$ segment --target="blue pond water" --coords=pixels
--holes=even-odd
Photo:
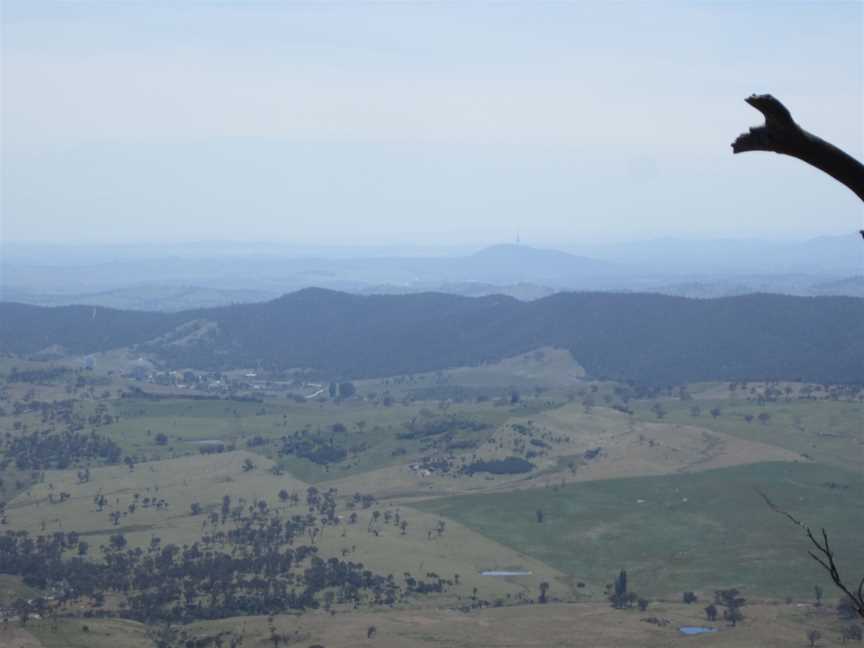
[[[712,633],[717,631],[716,628],[696,626],[683,626],[679,628],[680,632],[685,635],[695,635],[707,633]]]

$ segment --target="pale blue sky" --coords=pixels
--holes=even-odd
[[[3,0],[2,158],[2,238],[21,241],[92,242],[231,239],[318,243],[491,243],[512,239],[518,229],[524,240],[543,245],[672,235],[797,237],[843,233],[862,227],[862,206],[852,193],[797,161],[766,154],[730,155],[729,142],[761,118],[742,101],[749,93],[770,91],[785,102],[802,125],[862,157],[864,14],[861,3],[691,2],[381,2],[77,1]]]

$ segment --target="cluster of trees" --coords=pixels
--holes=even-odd
[[[123,533],[116,533],[100,550],[99,561],[87,560],[89,548],[76,532],[31,537],[28,533],[10,531],[0,537],[0,573],[20,575],[27,585],[52,591],[60,607],[88,596],[99,605],[109,593],[121,597],[120,615],[146,622],[164,621],[177,622],[245,615],[272,614],[342,604],[357,607],[362,604],[393,605],[408,596],[440,592],[454,583],[431,573],[420,579],[406,572],[399,577],[374,573],[361,563],[334,557],[319,557],[317,542],[327,529],[337,526],[335,490],[321,491],[311,486],[305,496],[306,513],[284,516],[263,502],[233,505],[227,494],[219,510],[210,511],[199,540],[189,545],[164,544],[155,536],[147,547],[130,547]],[[301,498],[286,493],[283,502],[299,503]],[[370,502],[358,493],[353,501],[363,506]],[[77,555],[63,559],[67,551]]]
[[[616,609],[628,609],[637,605],[641,612],[648,608],[649,600],[640,597],[634,592],[629,589],[628,577],[626,571],[622,569],[614,581],[611,587],[611,592],[608,597],[612,607]]]
[[[427,439],[433,437],[444,437],[446,441],[451,441],[458,432],[475,432],[490,429],[492,425],[463,415],[454,414],[441,416],[427,415],[415,417],[408,422],[406,430],[397,433],[397,439],[407,440],[412,439]]]
[[[122,449],[111,439],[94,431],[88,433],[75,430],[55,431],[48,428],[14,435],[8,433],[0,439],[0,450],[4,454],[0,464],[0,469],[4,469],[11,463],[23,470],[66,469],[81,462],[94,462],[113,464],[120,462]]]
[[[342,382],[330,382],[328,386],[328,393],[331,398],[345,399],[350,398],[356,394],[356,387],[351,381],[344,381]]]
[[[133,385],[127,390],[120,393],[120,397],[124,399],[154,401],[177,400],[200,401],[224,401],[248,403],[262,403],[263,399],[253,396],[245,395],[241,395],[230,393],[223,396],[213,394],[173,393],[158,393],[147,391]]]
[[[475,461],[464,466],[462,470],[465,474],[472,475],[476,473],[487,473],[499,475],[527,473],[534,469],[535,465],[525,459],[518,457],[508,457],[503,459],[479,460]]]
[[[178,627],[170,623],[163,623],[149,626],[146,631],[146,636],[153,644],[155,648],[240,648],[244,642],[244,634],[231,631],[222,631],[212,634],[195,634],[183,628]],[[83,626],[86,631],[87,626]]]
[[[306,430],[296,432],[291,436],[282,436],[279,454],[284,455],[292,455],[300,457],[321,465],[342,462],[348,455],[348,450],[335,444],[335,434],[340,433],[336,430],[333,435],[327,436],[319,431],[313,432]]]
[[[66,367],[53,367],[26,369],[22,370],[17,367],[12,367],[7,376],[8,382],[41,384],[52,383],[65,379],[73,371]]]
[[[34,398],[35,390],[29,390],[21,400],[17,400],[12,403],[12,412],[2,412],[17,417],[29,413],[39,415],[42,423],[48,425],[61,424],[74,429],[80,429],[87,425],[94,426],[108,425],[118,420],[109,414],[107,408],[104,403],[99,403],[90,413],[84,414],[76,405],[76,401],[72,399],[67,399],[52,401],[42,401]]]
[[[35,400],[29,392],[23,399],[12,403],[12,413],[0,411],[0,415],[9,414],[17,417],[26,413],[38,415],[40,419],[40,427],[31,430],[31,424],[17,419],[12,424],[13,431],[0,435],[0,469],[7,469],[11,464],[22,470],[66,469],[80,463],[103,463],[110,464],[119,462],[122,455],[120,447],[109,438],[96,432],[97,427],[108,425],[116,421],[104,403],[98,403],[95,407],[84,410],[72,399],[49,401]]]
[[[715,591],[715,600],[705,608],[706,618],[710,621],[716,621],[719,614],[719,610],[717,606],[724,607],[723,618],[732,626],[736,626],[738,622],[745,618],[741,609],[746,604],[746,599],[742,598],[738,589],[732,588],[733,589],[719,590]]]

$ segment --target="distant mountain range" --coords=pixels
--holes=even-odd
[[[254,254],[255,246],[244,245],[233,252],[222,250],[222,256],[208,256],[206,247],[182,257],[177,249],[166,249],[163,256],[150,252],[119,250],[112,261],[105,251],[91,255],[101,262],[85,263],[87,256],[16,251],[4,257],[0,285],[0,299],[40,305],[84,304],[129,309],[173,311],[268,300],[309,286],[362,294],[405,294],[431,291],[470,296],[502,294],[529,301],[557,292],[577,290],[651,292],[700,298],[731,296],[760,292],[808,296],[827,295],[864,296],[864,246],[855,236],[818,238],[805,243],[783,244],[760,241],[700,241],[660,240],[637,244],[586,247],[583,255],[519,245],[498,245],[470,254],[439,256],[358,256],[340,250],[341,257],[300,256],[297,250],[282,254],[271,246],[261,246],[262,254]]]
[[[78,355],[130,347],[166,366],[220,369],[241,367],[310,368],[335,377],[370,377],[419,372],[492,361],[545,346],[567,348],[592,377],[672,384],[698,380],[800,379],[821,382],[864,382],[864,299],[841,297],[808,298],[760,294],[708,300],[698,300],[652,294],[558,293],[526,303],[502,295],[472,298],[436,293],[364,296],[319,289],[305,289],[267,302],[167,313],[116,310],[89,306],[44,307],[0,302],[0,352],[26,355],[52,349]]]

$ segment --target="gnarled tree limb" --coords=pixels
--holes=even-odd
[[[864,166],[859,161],[833,145],[801,128],[793,119],[787,108],[770,94],[754,95],[746,98],[746,102],[762,113],[765,118],[765,125],[750,128],[749,132],[739,135],[732,145],[733,153],[753,151],[768,151],[795,157],[823,171],[852,190],[864,202]]]

